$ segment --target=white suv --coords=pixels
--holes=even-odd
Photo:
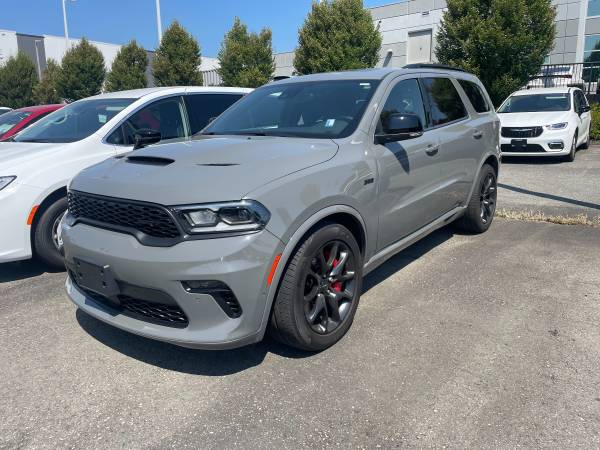
[[[152,88],[104,94],[77,101],[49,115],[17,135],[10,141],[0,143],[0,215],[2,222],[0,237],[0,263],[30,258],[34,254],[51,266],[64,268],[61,252],[61,240],[58,225],[67,207],[67,185],[71,178],[83,169],[113,156],[129,152],[147,136],[160,134],[161,141],[186,140],[206,126],[211,119],[217,116],[251,90],[240,88],[175,87],[171,88]]]
[[[525,90],[513,93],[502,105],[497,111],[501,122],[501,137],[500,141],[502,154],[506,156],[563,156],[569,161],[574,161],[577,148],[585,148],[589,147],[591,119],[590,107],[582,90],[578,88],[566,87],[564,88],[548,88]]]

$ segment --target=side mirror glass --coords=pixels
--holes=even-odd
[[[591,109],[589,105],[582,105],[580,108],[580,112],[583,113],[589,112]]]
[[[138,129],[134,134],[134,145],[133,150],[139,149],[147,146],[153,144],[160,142],[162,138],[161,134],[159,131],[152,129]]]
[[[382,123],[382,132],[375,135],[375,142],[378,144],[382,144],[417,138],[423,135],[423,126],[419,117],[414,114],[410,114],[394,113],[390,114],[382,113],[381,121]]]

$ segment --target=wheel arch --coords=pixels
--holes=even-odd
[[[67,186],[63,186],[58,188],[46,195],[44,199],[40,203],[34,215],[30,230],[30,238],[33,246],[33,237],[38,224],[41,217],[47,208],[59,199],[67,196]]]

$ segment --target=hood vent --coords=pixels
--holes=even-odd
[[[127,162],[132,163],[145,165],[160,166],[166,166],[176,161],[169,158],[150,156],[128,156],[126,159]]]
[[[196,164],[200,166],[213,167],[224,167],[235,166],[240,165],[237,163],[199,163],[201,164]]]

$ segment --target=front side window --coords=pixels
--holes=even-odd
[[[482,91],[478,85],[472,82],[465,80],[460,79],[459,83],[465,92],[471,103],[476,112],[481,113],[490,112],[490,107]]]
[[[425,93],[429,101],[430,111],[431,126],[436,127],[467,117],[467,112],[458,92],[449,78],[424,78],[422,80]]]
[[[548,94],[514,95],[508,98],[498,110],[498,113],[513,113],[536,112],[546,112],[569,111],[571,106],[570,99],[570,94],[564,93],[550,93]]]
[[[184,97],[186,107],[190,124],[190,130],[192,135],[197,133],[205,127],[211,120],[216,118],[244,95],[240,94],[213,94],[203,93],[201,94],[189,94]]]
[[[20,111],[13,111],[0,115],[0,138],[12,129],[17,125],[24,119],[30,116],[31,114],[30,112]]]
[[[180,96],[157,101],[146,106],[136,112],[130,116],[107,138],[107,142],[116,145],[129,146],[134,145],[134,136],[137,131],[143,129],[148,129],[157,131],[161,133],[161,140],[180,139],[187,136],[183,112],[183,107]]]
[[[380,132],[384,121],[392,114],[396,113],[417,115],[421,121],[421,125],[425,128],[427,122],[421,92],[417,79],[407,79],[399,82],[394,86],[387,99],[383,108],[378,126],[377,132]]]
[[[50,114],[24,130],[17,135],[14,140],[20,142],[70,143],[84,139],[94,133],[135,100],[136,99],[98,99],[78,101],[69,105]]]
[[[254,91],[239,101],[204,129],[202,134],[226,135],[258,135],[315,138],[341,138],[349,136],[356,129],[379,82],[375,80],[341,80],[337,81],[320,81],[274,84],[265,86]]]

